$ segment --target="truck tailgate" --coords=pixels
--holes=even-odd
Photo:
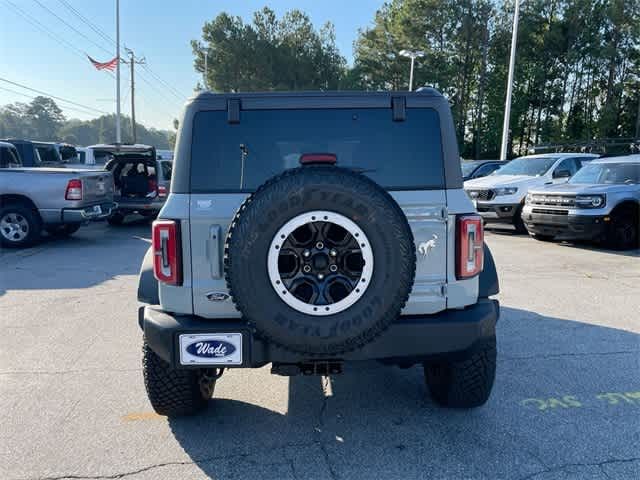
[[[113,179],[111,172],[101,171],[96,172],[77,172],[82,182],[83,188],[83,201],[87,203],[104,201],[107,198],[111,199],[114,191]]]

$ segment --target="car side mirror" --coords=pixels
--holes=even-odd
[[[569,170],[563,169],[562,170],[558,170],[554,171],[553,176],[553,178],[570,178],[571,176],[571,174]]]

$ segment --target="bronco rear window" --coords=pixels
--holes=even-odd
[[[443,159],[439,116],[435,110],[429,108],[407,109],[405,121],[393,121],[391,109],[312,109],[290,110],[256,110],[242,111],[240,124],[228,123],[226,111],[205,111],[197,113],[194,120],[191,167],[191,189],[193,193],[251,192],[271,177],[286,169],[298,167],[300,156],[306,153],[330,153],[336,155],[338,166],[360,171],[388,190],[435,189],[444,188]]]

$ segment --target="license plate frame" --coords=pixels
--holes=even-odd
[[[194,365],[241,365],[243,362],[243,333],[229,332],[231,333],[189,334],[181,334],[178,339],[179,355],[180,364],[185,366]]]

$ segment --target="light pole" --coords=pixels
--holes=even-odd
[[[516,0],[515,5],[512,35],[510,58],[508,74],[507,89],[505,110],[503,127],[500,160],[506,160],[507,156],[507,150],[509,135],[510,114],[511,106],[513,83],[514,70],[515,60],[517,41],[518,25],[520,0]]]
[[[116,144],[121,145],[121,126],[120,119],[121,113],[120,90],[120,37],[119,14],[119,0],[116,0],[116,55],[117,59],[116,68]]]
[[[406,57],[411,59],[410,73],[409,84],[409,91],[412,91],[414,64],[416,58],[423,57],[426,53],[422,51],[412,51],[404,49],[399,52],[400,56]]]
[[[209,49],[205,47],[204,52],[204,86],[205,90],[209,90],[208,85],[208,61]]]

